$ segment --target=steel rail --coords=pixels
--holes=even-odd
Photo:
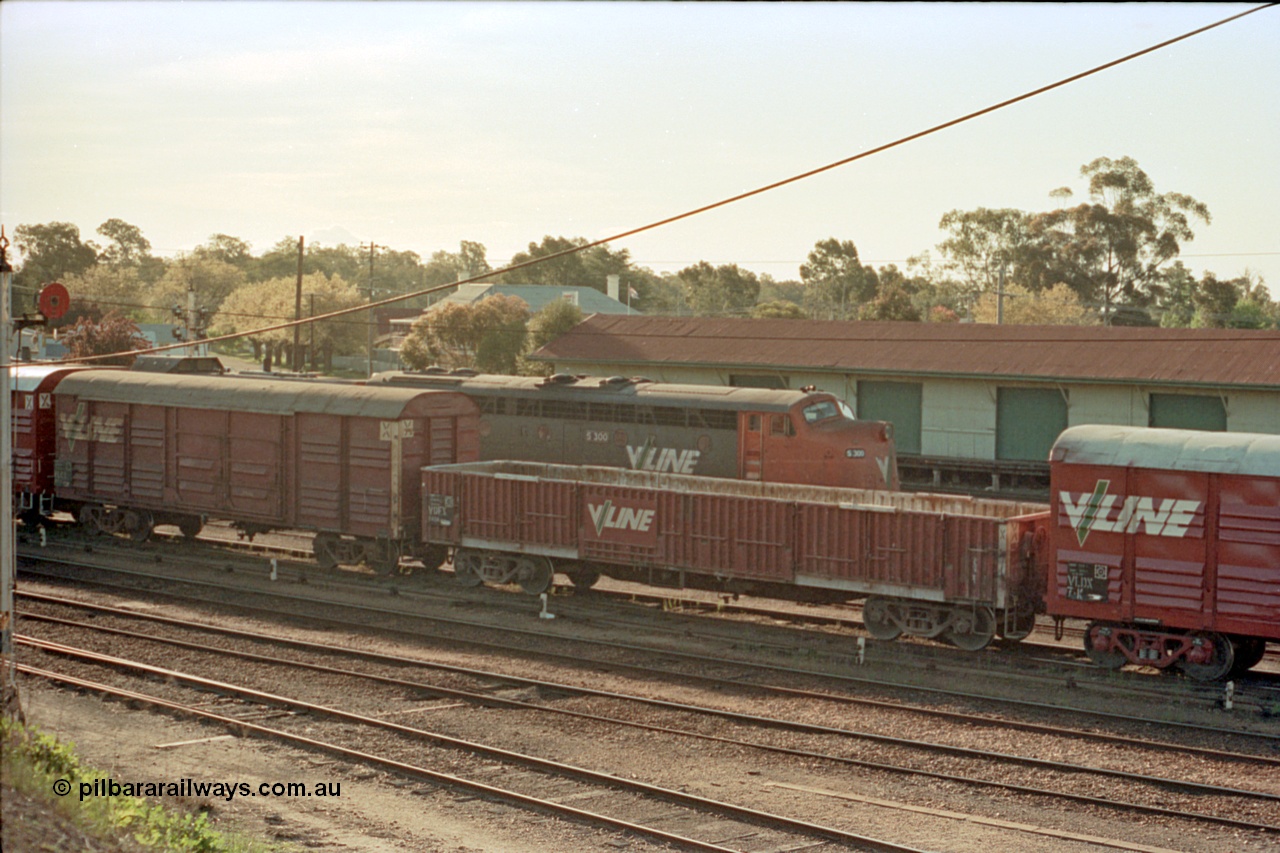
[[[336,708],[122,658],[49,641],[20,636],[18,642],[23,645],[101,665],[143,673],[147,675],[203,689],[236,696],[260,703],[285,707],[350,723],[432,741],[443,746],[526,766],[555,775],[569,775],[597,784],[635,792],[691,807],[841,842],[859,844],[876,851],[922,853],[917,849],[810,822],[753,809],[573,765],[483,744]]]
[[[1170,720],[1147,718],[1106,711],[993,696],[948,688],[903,684],[874,678],[737,659],[719,658],[688,652],[592,639],[592,644],[601,648],[652,654],[657,653],[698,663],[728,664],[788,676],[803,675],[846,684],[892,688],[948,698],[1000,704],[1004,706],[1077,715],[1132,724],[1140,724],[1203,733],[1242,737],[1280,743],[1280,735]],[[286,595],[268,590],[245,588],[247,592],[299,602],[341,607],[380,616],[393,615],[491,631],[494,625],[462,618],[430,615],[412,611],[389,609],[304,595]],[[227,591],[226,585],[192,578],[177,578],[132,569],[95,565],[94,569],[126,576],[160,578],[190,585]],[[438,635],[428,635],[476,646],[527,652],[526,648],[479,640],[463,640]],[[548,633],[506,625],[500,629],[505,633],[546,641]],[[626,667],[640,671],[662,671],[629,664],[594,660],[577,655],[559,655],[578,662],[592,662],[615,667]],[[128,590],[128,585],[46,573],[53,578]],[[835,701],[860,702],[877,701],[796,690],[797,695],[813,694]],[[207,602],[278,615],[278,610],[239,603]],[[35,557],[44,562],[74,566],[84,565],[70,560]],[[1007,721],[975,716],[975,721],[986,721],[991,725],[1004,725]],[[183,599],[181,595],[148,589],[148,594]],[[685,677],[713,680],[715,677],[681,673]],[[793,689],[760,685],[760,689],[789,691]],[[744,682],[724,679],[724,683],[742,687]],[[930,709],[910,709],[923,713],[936,713]],[[1035,725],[1010,721],[1008,725]],[[318,618],[313,615],[294,614],[306,618]],[[556,638],[571,642],[572,638]],[[549,657],[554,653],[540,652]]]
[[[714,853],[738,853],[732,849],[699,841],[619,819],[538,798],[389,758],[219,714],[197,707],[22,664],[16,664],[17,671],[53,682],[198,718],[299,746],[322,750],[350,759],[447,786],[455,787],[614,828],[643,834],[660,840]]]

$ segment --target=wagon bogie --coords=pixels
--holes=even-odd
[[[550,588],[554,575],[554,563],[545,556],[465,549],[460,549],[455,552],[453,560],[457,579],[463,586],[477,586],[481,584],[501,585],[511,583],[518,584],[528,594],[539,595]]]

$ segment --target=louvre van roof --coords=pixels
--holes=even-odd
[[[595,315],[534,353],[532,357],[565,369],[584,364],[634,365],[637,374],[647,365],[754,368],[777,371],[817,371],[923,377],[980,378],[1215,387],[1232,386],[1280,390],[1280,331],[928,323],[603,316]]]

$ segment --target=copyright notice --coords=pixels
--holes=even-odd
[[[341,783],[324,781],[314,783],[296,782],[263,782],[256,785],[246,782],[204,782],[186,778],[169,782],[147,781],[132,781],[120,782],[109,777],[75,783],[61,778],[53,781],[52,790],[58,797],[65,797],[78,790],[80,802],[91,797],[125,796],[148,797],[162,796],[216,798],[229,802],[238,797],[341,797]]]

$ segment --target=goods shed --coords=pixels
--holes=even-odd
[[[859,417],[893,422],[904,483],[939,488],[1043,491],[1047,486],[1049,448],[1066,427],[1082,424],[1110,424],[1280,434],[1280,331],[1187,329],[603,316],[597,314],[532,355],[555,372],[649,377],[655,381],[784,388],[813,385],[842,397]]]

